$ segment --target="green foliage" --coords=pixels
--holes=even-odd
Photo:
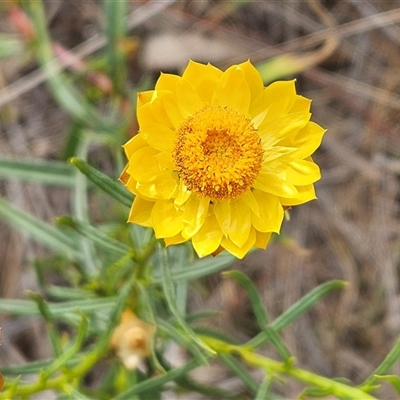
[[[103,144],[112,156],[117,172],[122,169],[121,138],[125,136],[134,102],[125,88],[126,60],[120,45],[126,38],[126,1],[104,1],[107,46],[100,59],[106,67],[114,90],[106,96],[110,112],[104,117],[97,106],[77,89],[68,75],[62,72],[53,57],[52,47],[41,0],[22,1],[37,35],[32,42],[23,44],[12,37],[0,36],[0,57],[14,55],[28,46],[48,76],[48,86],[56,101],[71,116],[72,124],[62,157],[70,162],[0,159],[0,178],[62,187],[70,192],[73,216],[59,216],[55,224],[43,221],[0,198],[0,219],[48,249],[53,256],[33,262],[40,287],[40,293],[28,293],[26,299],[0,299],[0,313],[7,316],[43,318],[53,353],[50,359],[29,362],[24,365],[1,367],[5,382],[0,399],[29,399],[32,395],[40,396],[46,390],[55,390],[59,399],[160,399],[163,392],[175,385],[176,390],[197,392],[209,398],[244,399],[277,399],[276,384],[293,378],[305,384],[300,398],[332,395],[340,399],[373,399],[374,390],[383,382],[390,382],[400,394],[400,379],[390,373],[390,369],[400,356],[400,339],[370,377],[357,387],[298,368],[295,359],[281,336],[281,331],[298,319],[331,292],[346,287],[345,281],[333,280],[322,284],[305,295],[275,319],[271,320],[253,282],[241,272],[232,270],[223,274],[225,278],[233,279],[245,290],[260,332],[245,344],[234,343],[227,333],[199,325],[199,321],[209,315],[186,315],[187,298],[194,281],[228,268],[235,259],[225,252],[214,258],[197,259],[187,244],[166,248],[148,229],[127,224],[125,219],[134,198],[118,181],[90,165],[87,160],[89,143]],[[128,370],[111,348],[111,339],[125,309],[133,310],[140,319],[156,328],[155,336],[150,338],[150,352],[141,369]],[[206,366],[215,360],[221,361],[243,384],[243,389],[236,393],[199,383],[190,377],[189,373],[200,366]],[[89,198],[94,191],[113,203],[109,215],[93,218]],[[170,343],[177,344],[186,356],[181,366],[169,366],[165,352]],[[105,372],[97,387],[89,387],[84,379],[102,362]],[[276,350],[276,360],[260,354],[261,345]],[[130,101],[127,113],[121,118],[120,106],[123,100]],[[56,285],[47,277],[56,274],[64,284]],[[263,379],[255,379],[252,369],[262,370]],[[270,71],[272,63],[262,65],[263,70]]]

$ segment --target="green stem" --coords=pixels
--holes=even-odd
[[[364,382],[364,383],[359,386],[359,388],[367,391],[371,389],[375,384],[378,376],[385,375],[391,367],[400,357],[400,336],[396,341],[395,345],[382,362]]]
[[[201,339],[209,346],[219,354],[228,354],[239,355],[245,361],[252,366],[262,368],[272,375],[277,374],[283,374],[294,378],[305,383],[328,391],[332,394],[339,398],[346,397],[355,400],[377,400],[376,398],[361,390],[330,379],[296,367],[290,363],[280,362],[276,361],[264,356],[255,353],[253,349],[230,344],[210,337],[201,336]]]
[[[62,389],[67,382],[77,384],[96,363],[104,354],[104,349],[98,349],[90,354],[86,355],[82,363],[77,366],[54,378],[50,379],[45,379],[39,376],[38,380],[32,384],[13,386],[1,393],[0,394],[0,399],[6,400],[12,398],[28,396],[45,390],[56,389]]]

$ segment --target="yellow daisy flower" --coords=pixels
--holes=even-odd
[[[191,240],[195,250],[200,257],[215,253],[222,248],[241,259],[252,247],[266,248],[272,232],[279,233],[284,216],[284,209],[316,199],[313,185],[320,177],[320,170],[310,157],[321,143],[324,129],[310,121],[310,100],[296,94],[295,81],[280,81],[264,87],[260,74],[249,61],[230,67],[224,72],[213,66],[190,61],[182,76],[161,73],[154,90],[138,94],[137,116],[141,131],[124,145],[128,162],[120,178],[127,188],[136,195],[127,221],[154,229],[157,238],[163,238],[167,246]]]

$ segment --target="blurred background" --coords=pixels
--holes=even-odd
[[[136,91],[150,89],[161,72],[180,73],[190,59],[213,64],[221,68],[249,59],[260,67],[265,81],[296,78],[298,93],[312,99],[313,120],[328,129],[321,147],[314,158],[322,169],[322,180],[316,184],[318,200],[290,211],[290,221],[285,222],[282,234],[264,251],[256,251],[234,265],[250,276],[257,285],[272,319],[317,285],[331,279],[344,279],[350,284],[346,290],[330,295],[305,316],[283,331],[283,338],[301,366],[324,375],[345,377],[357,383],[370,374],[392,347],[400,331],[399,263],[400,249],[399,179],[400,165],[400,1],[339,0],[335,1],[206,1],[128,1],[116,11],[108,1],[46,0],[43,27],[47,27],[53,56],[57,59],[59,69],[86,105],[95,108],[99,118],[121,115],[126,123],[112,138],[112,125],[96,136],[96,124],[85,125],[86,113],[80,114],[57,87],[49,68],[40,67],[49,55],[41,45],[44,40],[19,2],[2,2],[0,6],[0,159],[37,160],[65,160],[75,153],[77,132],[84,130],[97,138],[87,142],[86,151],[89,162],[111,176],[118,177],[124,162],[119,146],[138,130],[134,112]],[[54,263],[48,252],[22,233],[12,229],[0,219],[0,297],[19,298],[28,290],[37,288],[34,261],[44,257]],[[212,324],[220,326],[239,339],[246,340],[257,333],[257,326],[244,293],[232,282],[223,280],[216,274],[201,281],[201,290],[194,291],[189,301],[190,310],[212,309],[223,312]],[[70,213],[72,206],[68,187],[31,182],[3,173],[0,167],[0,194],[14,205],[47,222],[53,222],[56,216]],[[0,363],[15,364],[48,356],[50,348],[43,335],[44,327],[37,318],[11,319],[1,316],[0,324],[7,327],[8,347],[0,349]],[[235,385],[224,368],[218,365],[195,372],[203,381]],[[99,222],[108,208],[107,199],[94,195],[90,199],[90,218]],[[110,19],[118,27],[126,14],[126,32],[109,31]],[[296,382],[289,382],[285,395],[289,398],[300,391]],[[388,388],[381,390],[381,399],[396,398]],[[392,372],[400,374],[398,363]]]

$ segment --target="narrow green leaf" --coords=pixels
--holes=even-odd
[[[90,180],[101,189],[126,206],[131,207],[134,197],[125,189],[121,183],[115,181],[106,175],[92,167],[82,160],[73,156],[70,161],[74,166]]]
[[[377,368],[373,372],[359,387],[362,388],[367,388],[375,383],[376,376],[381,376],[386,375],[389,370],[393,365],[400,357],[400,336],[399,336],[394,346],[385,358]]]
[[[280,355],[285,361],[289,361],[291,355],[289,351],[274,329],[268,326],[268,319],[266,311],[262,303],[262,301],[254,285],[248,277],[239,271],[235,270],[231,271],[223,272],[223,276],[227,276],[234,279],[244,288],[251,303],[253,311],[255,315],[260,328],[268,339],[274,346]]]
[[[126,18],[127,10],[127,0],[112,1],[104,0],[104,4],[106,17],[106,30],[107,44],[106,48],[107,54],[109,72],[113,82],[114,91],[118,93],[122,92],[126,83],[126,65],[124,53],[121,50],[121,45],[126,36],[127,30]]]
[[[60,303],[52,303],[50,302],[46,303],[50,311],[54,317],[59,317],[69,313],[76,313],[79,309],[83,312],[103,312],[113,308],[116,303],[116,297],[110,297],[108,298],[99,298],[83,300],[68,301]],[[13,299],[0,299],[0,313],[3,314],[28,316],[39,315],[40,313],[35,303],[31,300]]]
[[[332,291],[337,289],[341,289],[347,286],[347,282],[338,280],[333,280],[320,285],[319,285],[290,307],[270,324],[271,328],[278,332],[287,326],[292,322],[311,308],[315,304]],[[246,344],[254,348],[255,348],[260,346],[268,340],[264,332],[263,331]]]
[[[195,358],[184,365],[180,367],[172,369],[163,375],[148,379],[136,385],[125,392],[115,397],[114,396],[114,400],[132,400],[133,396],[147,390],[152,389],[159,387],[164,384],[175,380],[180,377],[185,375],[192,370],[199,366],[202,362]]]
[[[72,187],[74,182],[73,175],[73,170],[70,165],[62,162],[54,161],[32,160],[22,160],[0,159],[0,177],[8,180],[13,179],[18,179],[23,181],[36,182],[48,185]]]
[[[56,325],[55,320],[47,304],[44,300],[42,296],[38,293],[30,292],[30,297],[34,300],[37,305],[39,311],[45,321],[47,326],[47,330],[49,337],[51,343],[56,356],[60,356],[62,352],[61,340],[61,336]]]
[[[252,376],[249,372],[247,368],[246,368],[237,360],[233,356],[229,354],[219,353],[219,357],[224,363],[236,376],[242,380],[242,381],[248,388],[252,393],[256,393],[258,389],[258,384],[256,380]]]
[[[137,278],[133,275],[130,280],[125,283],[120,290],[115,302],[113,304],[113,309],[112,309],[108,319],[108,326],[106,330],[101,337],[98,342],[95,346],[104,350],[108,349],[109,345],[110,338],[115,328],[119,322],[122,311],[126,308],[127,299],[131,294]]]
[[[198,355],[199,351],[197,344],[193,342],[192,338],[188,336],[185,332],[179,330],[174,326],[166,321],[159,318],[157,320],[157,327],[171,338],[177,343],[181,346],[189,351],[194,355]]]
[[[400,395],[400,377],[396,375],[375,375],[376,380],[379,381],[386,381],[390,383],[392,385],[399,395]]]
[[[180,327],[188,336],[199,348],[204,350],[210,355],[215,355],[215,351],[210,348],[204,342],[199,339],[193,331],[187,324],[179,312],[175,299],[175,291],[172,279],[170,267],[168,259],[168,254],[166,248],[160,245],[159,246],[160,259],[162,270],[163,276],[162,285],[164,293],[169,309],[176,320]],[[196,356],[200,358],[205,363],[205,357],[203,353],[204,352],[196,351]]]
[[[46,369],[55,359],[46,359],[48,360],[43,360],[30,362],[22,365],[10,366],[2,366],[1,369],[2,374],[7,375],[19,375],[32,374],[36,374]]]
[[[60,397],[57,397],[57,400],[90,400],[92,399],[88,397],[69,384],[65,384],[64,386],[63,384],[63,389],[69,394],[65,394]]]
[[[71,300],[76,300],[92,298],[96,298],[94,291],[84,289],[71,287],[67,287],[52,285],[45,285],[45,290],[47,295],[53,298],[66,301]]]
[[[137,295],[137,308],[136,310],[139,318],[152,325],[158,329],[159,325],[157,324],[156,319],[153,308],[154,308],[154,302],[151,295],[151,292],[138,281],[136,281],[134,285],[134,290]],[[157,358],[156,343],[157,338],[156,335],[152,335],[152,339],[150,343],[150,354],[149,358],[152,365],[156,370],[162,373],[165,373],[165,370],[161,363]]]
[[[332,390],[328,388],[308,387],[306,387],[301,393],[299,397],[299,399],[306,399],[310,397],[317,398],[319,398],[326,397],[332,394]]]
[[[271,376],[267,373],[266,373],[265,377],[259,388],[256,394],[255,400],[265,400],[271,398],[270,393],[271,380]]]
[[[55,227],[42,221],[23,211],[13,207],[4,199],[0,198],[0,217],[14,227],[23,233],[28,235],[37,242],[44,245],[53,250],[61,253],[71,258],[79,260],[81,256],[77,250],[78,244],[72,237],[67,235]]]
[[[81,322],[77,330],[77,335],[73,344],[69,348],[63,349],[56,359],[44,370],[47,377],[49,377],[53,374],[60,370],[64,366],[66,366],[69,361],[77,354],[82,347],[85,340],[88,328],[88,322],[87,318],[83,315],[81,315]]]
[[[70,157],[77,156],[77,153],[83,138],[84,130],[84,125],[82,121],[74,120],[71,125],[70,129],[67,136],[62,154],[62,160],[68,160]]]
[[[89,219],[88,211],[89,207],[87,186],[88,182],[84,175],[75,170],[75,175],[72,206],[73,206],[73,214],[79,221],[88,221]],[[79,242],[82,258],[81,269],[87,279],[93,278],[97,275],[102,263],[94,247],[93,242],[85,237]],[[77,155],[81,158],[85,159],[86,158],[89,146],[89,142],[87,139],[81,141],[77,149]]]
[[[89,239],[94,243],[98,245],[103,249],[107,251],[111,252],[117,256],[122,257],[130,252],[130,248],[123,243],[116,240],[108,235],[97,228],[87,223],[80,221],[78,221],[69,216],[63,216],[57,218],[57,224],[63,226],[67,226],[73,229],[83,236]]]
[[[236,259],[235,257],[226,252],[224,254],[220,254],[215,257],[208,257],[196,260],[196,261],[185,264],[187,265],[182,265],[182,268],[178,269],[174,268],[171,272],[173,282],[174,281],[188,281],[197,279],[211,274],[219,271],[227,267],[233,263]],[[154,278],[156,282],[162,282],[162,276],[159,271],[155,271]]]

